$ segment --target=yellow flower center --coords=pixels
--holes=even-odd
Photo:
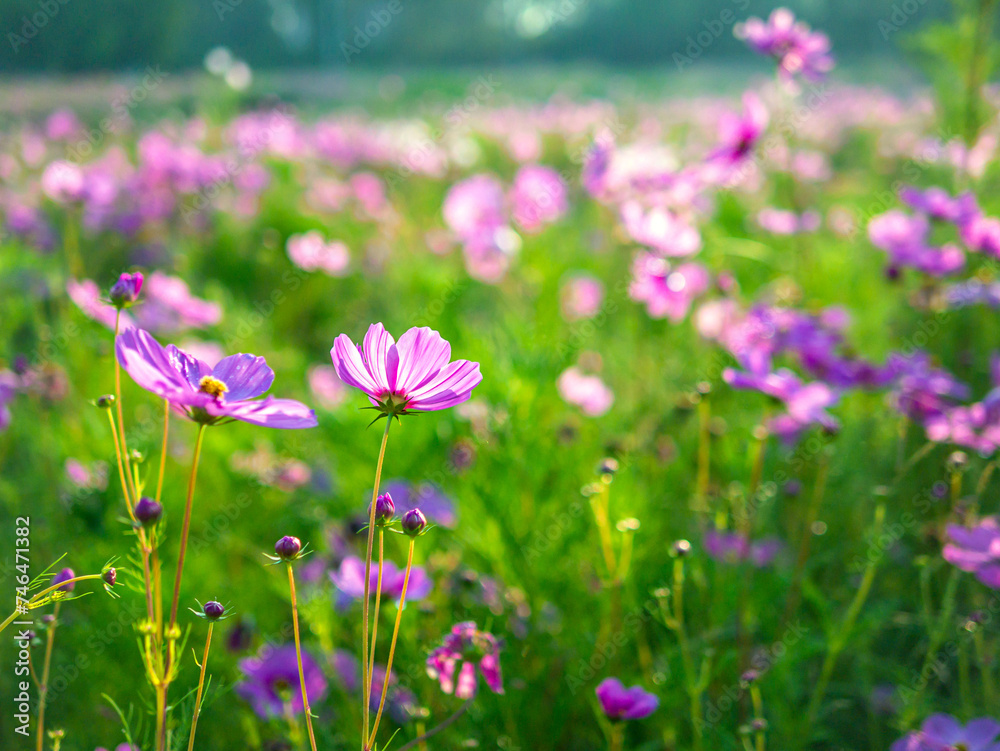
[[[199,391],[206,393],[214,397],[219,398],[230,389],[222,381],[211,376],[203,376],[199,382]]]

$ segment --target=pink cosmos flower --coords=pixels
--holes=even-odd
[[[563,286],[561,290],[561,308],[564,318],[569,321],[573,321],[590,318],[596,315],[599,311],[604,298],[605,290],[603,283],[595,277],[585,274],[578,274],[569,279]]]
[[[289,257],[295,265],[304,270],[311,271],[320,270],[331,276],[343,276],[349,266],[350,256],[347,246],[343,242],[337,241],[327,242],[318,230],[312,230],[303,234],[292,235],[288,240],[286,247]]]
[[[360,600],[364,598],[364,577],[365,563],[361,558],[354,556],[347,556],[341,563],[337,571],[328,572],[330,579],[340,592],[353,599]],[[421,600],[427,597],[433,589],[433,581],[422,566],[412,566],[407,587],[407,602]],[[385,561],[383,565],[381,594],[396,600],[401,596],[405,570],[398,567],[391,561]],[[370,572],[369,596],[373,596],[378,584],[378,570],[374,565]]]
[[[834,62],[829,52],[830,46],[829,38],[821,32],[813,32],[805,22],[797,22],[793,13],[788,8],[777,8],[771,14],[767,21],[754,17],[734,26],[734,34],[737,38],[745,40],[753,49],[762,54],[771,56],[777,60],[780,74],[787,80],[799,74],[811,81],[821,81],[833,66]]]
[[[630,201],[622,205],[621,216],[627,232],[637,242],[655,249],[660,255],[671,257],[692,255],[700,250],[702,241],[698,230],[685,222],[669,209],[656,207],[645,211],[638,202]]]
[[[177,412],[201,424],[217,424],[228,419],[274,428],[291,429],[315,427],[317,422],[313,411],[298,401],[271,397],[256,399],[270,389],[275,373],[268,367],[264,358],[242,353],[223,358],[214,368],[171,345],[165,348],[143,329],[128,329],[118,335],[115,346],[118,362],[141,387],[168,401]]]
[[[444,409],[468,401],[472,391],[482,380],[479,363],[462,360],[451,361],[451,346],[438,332],[426,327],[412,328],[403,334],[397,343],[380,323],[370,325],[362,345],[355,345],[346,334],[341,334],[336,340],[330,354],[337,374],[345,384],[358,388],[367,394],[371,403],[389,415],[403,414],[410,411],[428,411]]]
[[[428,676],[439,681],[442,691],[462,699],[468,699],[474,696],[478,687],[476,669],[478,661],[479,670],[490,690],[497,694],[504,694],[499,659],[499,642],[492,634],[479,630],[474,622],[466,621],[455,625],[450,633],[446,635],[441,646],[432,651],[425,662]]]
[[[650,253],[639,253],[633,265],[633,278],[629,288],[629,295],[631,299],[645,304],[650,317],[659,319],[665,317],[676,323],[684,318],[695,298],[704,293],[708,288],[710,279],[708,271],[701,264],[690,262],[672,268],[669,262]]]
[[[192,295],[188,286],[182,279],[154,271],[145,281],[142,300],[131,307],[131,313],[122,312],[120,324],[121,330],[137,327],[161,333],[170,333],[192,328],[200,328],[217,324],[221,318],[222,312],[220,304],[200,299]],[[77,281],[72,279],[67,282],[67,293],[85,315],[111,329],[115,326],[116,309],[105,299],[96,283],[90,280]]]
[[[558,172],[550,167],[535,165],[530,165],[521,168],[516,175],[510,193],[514,221],[526,232],[536,232],[546,225],[559,219],[566,213],[568,204],[566,186]]]
[[[86,189],[85,177],[79,166],[67,161],[55,161],[48,165],[43,173],[41,180],[41,186],[44,193],[53,200],[59,203],[64,203],[80,201],[85,197]]]
[[[570,367],[560,375],[557,381],[557,389],[563,400],[578,407],[589,416],[598,417],[603,415],[609,411],[614,402],[614,393],[598,376],[585,374],[578,367]]]
[[[328,410],[334,410],[346,400],[347,390],[345,385],[338,375],[334,367],[327,365],[317,365],[309,368],[307,375],[310,390],[315,400],[324,408]]]
[[[761,228],[776,235],[790,235],[814,232],[820,227],[820,215],[815,211],[807,211],[800,214],[790,211],[769,207],[760,211],[757,216],[757,221]]]
[[[736,166],[750,155],[768,123],[769,115],[760,98],[752,92],[747,91],[743,96],[743,114],[728,112],[724,113],[719,122],[719,147],[708,157],[708,161],[724,167]]]

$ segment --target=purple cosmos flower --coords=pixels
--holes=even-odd
[[[348,556],[342,560],[337,571],[330,571],[329,577],[339,591],[349,598],[360,600],[364,598],[364,576],[365,564],[363,560],[354,556]],[[433,581],[422,566],[412,566],[407,589],[407,601],[418,601],[427,597],[433,589]],[[398,567],[391,561],[383,561],[382,594],[396,600],[401,596],[405,570]],[[377,566],[373,566],[370,575],[370,597],[377,588],[378,573]]]
[[[1000,219],[978,215],[971,218],[960,226],[960,233],[963,241],[970,250],[986,254],[995,258],[1000,258]]]
[[[681,264],[675,268],[666,260],[650,253],[640,253],[634,261],[632,271],[633,276],[629,288],[629,295],[631,299],[645,304],[648,315],[654,319],[668,318],[675,323],[681,321],[687,314],[694,299],[708,290],[710,279],[709,272],[702,265],[692,262]]]
[[[947,529],[949,543],[944,546],[942,554],[946,561],[964,571],[972,573],[986,586],[1000,590],[1000,520],[994,517],[988,517],[983,519],[972,529],[957,525],[949,525]]]
[[[8,406],[14,399],[21,386],[21,380],[14,372],[7,370],[0,370],[0,432],[4,431],[9,425],[12,419],[12,415]]]
[[[340,334],[330,353],[340,379],[367,394],[371,403],[386,414],[395,415],[411,411],[427,411],[444,409],[468,401],[472,391],[482,380],[479,363],[462,360],[450,361],[451,347],[438,332],[426,327],[408,329],[397,344],[380,322],[370,326],[362,345],[354,345],[346,334]]]
[[[426,668],[428,676],[439,681],[442,691],[462,699],[472,698],[477,691],[478,683],[476,670],[478,658],[479,671],[490,690],[497,694],[504,694],[499,658],[499,642],[492,634],[479,630],[473,621],[457,623],[444,638],[442,645],[433,650],[427,659]]]
[[[659,707],[659,700],[657,696],[646,691],[639,685],[626,688],[618,678],[607,678],[596,687],[595,692],[600,703],[602,710],[609,719],[617,721],[642,719],[653,713]]]
[[[828,37],[820,32],[813,32],[806,23],[796,21],[792,12],[786,8],[777,8],[771,14],[767,21],[754,17],[734,27],[734,36],[744,40],[758,53],[770,56],[777,60],[780,74],[788,80],[799,74],[811,81],[821,81],[833,66],[833,58],[829,53],[830,45]]]
[[[934,219],[958,225],[963,225],[978,215],[979,210],[975,197],[971,192],[967,192],[953,198],[941,187],[932,187],[922,191],[912,186],[906,186],[900,190],[900,198],[913,209]]]
[[[229,418],[267,427],[290,429],[315,427],[317,422],[313,411],[299,401],[273,398],[256,399],[269,389],[275,376],[262,357],[241,353],[225,357],[213,368],[171,345],[164,348],[146,330],[128,329],[117,336],[116,352],[120,365],[143,388],[170,402],[176,411],[199,423],[214,424]]]
[[[588,375],[576,367],[570,367],[561,374],[556,383],[557,389],[564,401],[579,407],[587,416],[596,417],[604,415],[610,409],[614,402],[614,393],[597,375]]]
[[[959,721],[949,715],[937,714],[927,718],[919,731],[912,732],[892,744],[891,751],[950,751],[954,749],[962,749],[966,751],[1000,751],[1000,742],[996,741],[1000,733],[1000,723],[993,719],[985,717],[973,720],[963,727]]]
[[[400,516],[413,509],[418,508],[423,512],[432,523],[452,529],[457,524],[457,514],[455,502],[450,498],[436,485],[430,482],[424,482],[415,486],[404,480],[398,478],[389,480],[383,484],[384,490],[391,495],[396,506],[397,511]]]
[[[927,245],[930,229],[929,222],[924,215],[909,215],[902,211],[894,209],[875,217],[869,222],[868,231],[870,241],[888,254],[893,268],[910,267],[933,276],[942,276],[959,270],[965,266],[965,253],[957,245],[949,244],[937,248]]]
[[[781,541],[776,538],[767,538],[752,542],[741,533],[710,529],[705,534],[703,542],[704,548],[707,554],[714,559],[724,563],[736,563],[749,562],[759,568],[769,565],[784,547]]]
[[[735,389],[759,391],[784,403],[787,413],[770,419],[767,428],[787,442],[796,440],[802,431],[815,424],[832,431],[839,427],[837,421],[826,412],[826,408],[835,404],[839,398],[838,393],[822,382],[803,383],[793,372],[784,368],[772,373],[745,372],[727,368],[723,373],[723,380]]]
[[[969,389],[946,370],[932,367],[929,354],[922,351],[917,351],[908,356],[893,353],[888,357],[886,367],[893,379],[892,399],[897,410],[916,422],[924,423],[930,418],[942,416],[953,404],[955,399],[966,399],[969,395]]]
[[[303,706],[296,651],[293,643],[276,647],[265,646],[257,656],[239,661],[239,668],[244,678],[235,685],[235,693],[250,703],[255,713],[263,719],[281,716],[288,710],[295,714],[302,713]],[[302,650],[302,665],[306,690],[311,707],[323,699],[328,691],[328,684],[319,666],[309,654]]]

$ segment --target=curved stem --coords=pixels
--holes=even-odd
[[[368,676],[373,676],[380,605],[380,599],[382,586],[384,555],[384,529],[380,525],[379,532],[378,570],[374,612],[372,620],[372,630],[370,648],[370,656],[368,666]],[[371,691],[373,680],[370,679],[365,687],[366,693],[366,701],[370,708]]]
[[[384,707],[386,702],[387,692],[390,681],[391,672],[395,649],[401,621],[409,579],[412,568],[413,555],[415,544],[415,538],[410,538],[407,562],[400,599],[398,606],[385,675],[383,682],[380,702],[372,730],[366,746],[370,747],[373,743],[377,732]]]
[[[75,577],[50,586],[40,592],[27,601],[25,609],[30,611],[32,603],[36,603],[46,595],[57,589],[64,587],[69,584],[80,581],[103,578],[100,574],[93,574]],[[24,615],[17,608],[13,613],[0,624],[0,633],[20,615]]]
[[[370,710],[368,696],[371,678],[368,671],[368,642],[370,581],[371,563],[374,539],[375,503],[378,493],[382,468],[389,430],[391,423],[391,417],[386,417],[386,425],[382,440],[378,459],[370,509],[366,552],[363,600],[362,665],[363,677],[362,708],[363,722],[362,749],[366,751],[369,728],[369,722]]]
[[[452,715],[440,724],[413,740],[400,747],[397,751],[405,751],[423,742],[437,734],[456,722],[468,709],[473,702],[473,698],[470,698]]]
[[[158,696],[157,740],[156,747],[157,751],[163,751],[166,747],[166,695],[171,679],[176,621],[180,589],[189,531],[193,497],[196,481],[197,471],[205,427],[202,423],[198,430],[189,478],[177,565],[169,621],[166,636],[168,647],[163,673],[162,702]]]
[[[297,610],[297,601],[293,570],[291,563],[287,563],[288,574],[290,589],[293,620],[293,626],[300,686],[307,728],[312,751],[317,750],[311,719],[311,712],[308,699],[301,652],[299,626]]]
[[[114,362],[115,396],[115,403],[117,414],[122,456],[125,470],[126,478],[129,483],[129,489],[133,503],[137,500],[136,489],[132,481],[132,472],[124,426],[121,393],[121,385],[120,366],[116,350],[113,354]],[[116,344],[119,332],[121,311],[117,310],[114,334]]]
[[[190,735],[188,747],[188,751],[193,751],[196,729],[200,713],[206,670],[207,662],[213,633],[214,623],[209,622],[204,652],[201,667],[199,682],[196,695]]]
[[[51,659],[61,603],[56,602],[53,615],[53,620],[48,630],[45,655],[39,693],[38,721],[36,750],[42,751],[43,747],[45,714]]]

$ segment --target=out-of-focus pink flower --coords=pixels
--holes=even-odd
[[[1000,258],[1000,219],[978,215],[963,224],[960,230],[963,243],[971,250],[975,252],[980,252],[995,258]]]
[[[375,174],[368,172],[360,172],[351,176],[349,183],[356,199],[366,214],[370,216],[376,216],[384,209],[388,202],[383,181]]]
[[[687,314],[694,299],[705,292],[708,288],[710,280],[709,273],[702,265],[692,262],[681,264],[673,269],[668,261],[648,253],[640,253],[633,264],[633,276],[629,289],[629,295],[631,299],[645,304],[648,315],[653,318],[668,318],[674,322],[682,320]]]
[[[565,184],[557,171],[549,167],[534,165],[530,165],[521,168],[516,175],[510,193],[513,219],[526,232],[536,232],[546,225],[556,221],[566,213],[568,204]]]
[[[45,133],[47,138],[54,141],[66,141],[76,137],[82,132],[82,126],[74,111],[66,107],[55,111],[50,114],[45,123]]]
[[[446,196],[443,207],[444,218],[450,229],[462,240],[472,239],[485,232],[491,232],[506,223],[505,198],[502,184],[495,176],[488,174],[480,174],[466,179],[453,185]]]
[[[829,38],[821,32],[813,32],[805,22],[796,22],[793,12],[786,8],[776,8],[766,22],[759,18],[752,17],[734,27],[735,36],[746,41],[756,52],[776,58],[780,75],[789,80],[799,75],[811,81],[821,81],[832,68],[835,61],[831,55]]]
[[[442,691],[462,699],[468,699],[474,697],[478,687],[477,666],[488,687],[496,694],[504,694],[499,658],[500,645],[496,637],[487,632],[479,630],[473,621],[456,624],[450,633],[446,635],[441,646],[433,650],[427,658],[426,669],[429,676],[439,681]]]
[[[626,689],[620,680],[612,677],[604,680],[596,687],[595,692],[604,714],[613,721],[642,719],[653,713],[659,707],[659,698],[653,694],[645,691],[642,687],[637,685]]]
[[[807,211],[801,214],[791,211],[768,207],[760,211],[757,216],[757,222],[764,229],[774,234],[783,235],[789,235],[814,232],[819,228],[821,221],[820,215],[815,211]]]
[[[563,400],[578,407],[588,416],[597,417],[605,415],[614,403],[614,393],[598,376],[586,374],[576,367],[570,367],[561,374],[557,381],[557,389]]]
[[[661,255],[671,257],[692,255],[701,249],[701,236],[697,229],[681,219],[674,212],[662,207],[656,207],[646,210],[637,202],[629,201],[621,206],[621,216],[627,232],[636,242],[654,249]]]
[[[86,188],[84,174],[78,165],[65,161],[56,161],[49,164],[45,169],[41,178],[41,186],[44,193],[53,200],[60,203],[69,203],[84,200]]]
[[[318,230],[312,230],[302,234],[289,236],[286,247],[288,255],[295,265],[307,271],[313,271],[320,270],[331,276],[343,276],[349,266],[350,256],[347,246],[343,242],[335,241],[327,242]]]
[[[757,142],[767,125],[769,118],[768,113],[760,98],[752,92],[746,92],[743,96],[743,114],[728,112],[723,114],[719,122],[719,138],[720,144],[716,150],[709,155],[708,161],[717,163],[724,167],[731,167],[737,165],[750,156]]]
[[[577,274],[568,279],[562,286],[560,299],[563,316],[569,321],[573,321],[590,318],[596,315],[599,311],[604,298],[605,290],[603,283],[595,277],[585,274]]]
[[[336,369],[330,365],[317,365],[309,368],[307,376],[310,389],[315,401],[327,410],[334,410],[343,403],[347,396],[347,387],[337,374]]]

